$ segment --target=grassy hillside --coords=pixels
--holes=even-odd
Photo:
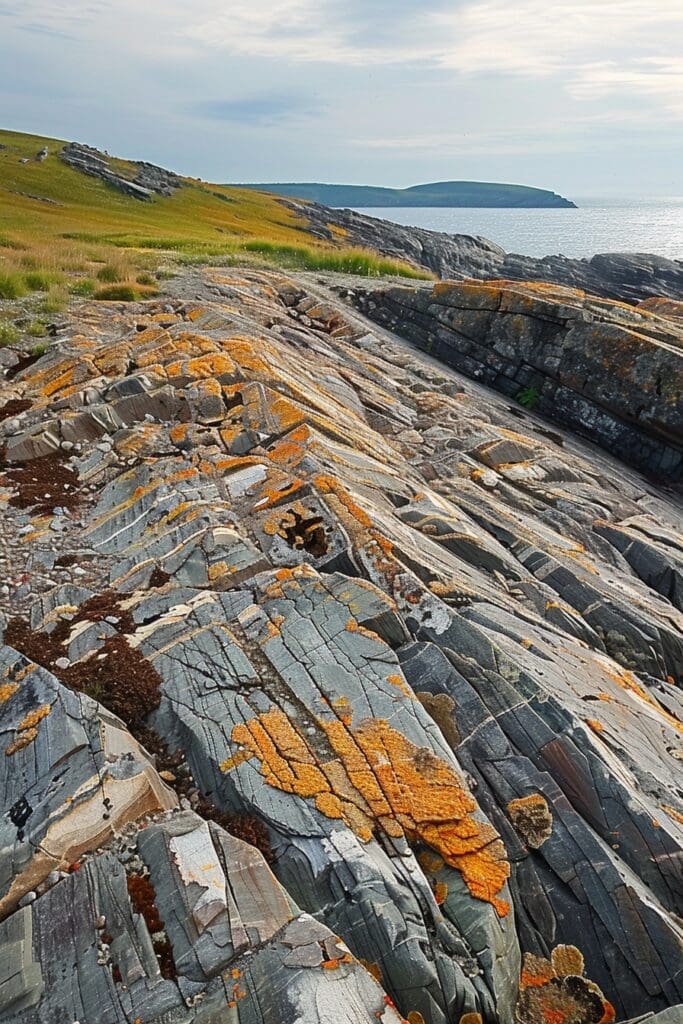
[[[270,195],[183,178],[185,185],[169,197],[158,196],[148,203],[126,196],[110,185],[67,166],[59,157],[63,141],[0,130],[0,299],[33,290],[97,292],[127,288],[138,294],[152,289],[159,266],[173,262],[264,261],[311,269],[334,269],[366,274],[385,273],[426,276],[407,265],[381,259],[375,255],[344,247],[344,239],[338,234],[338,244],[323,244],[307,232],[305,224]],[[133,179],[136,166],[124,160],[109,159],[113,170]],[[46,145],[50,153],[43,163],[35,159],[37,152]]]

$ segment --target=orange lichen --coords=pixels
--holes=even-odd
[[[19,735],[5,750],[6,756],[10,756],[34,742],[38,735],[38,728],[27,728],[19,734]]]
[[[340,719],[318,721],[335,756],[333,760],[319,763],[308,742],[282,711],[275,708],[247,722],[234,727],[231,738],[259,760],[265,781],[274,788],[306,798],[315,798],[317,808],[328,817],[341,819],[362,838],[368,838],[376,827],[395,836],[405,835],[417,838],[440,853],[446,863],[460,872],[472,896],[492,904],[502,917],[509,912],[509,904],[498,896],[510,873],[501,841],[492,826],[474,819],[477,803],[464,787],[451,767],[428,749],[417,747],[384,720],[368,719],[352,729]]]
[[[604,732],[604,726],[599,720],[593,719],[587,719],[586,723],[594,732],[599,733]]]
[[[434,895],[437,905],[442,905],[447,899],[449,890],[447,884],[439,881],[434,885]]]
[[[5,683],[0,686],[0,705],[8,701],[19,689],[19,685],[15,683]]]
[[[52,711],[51,705],[46,704],[27,713],[17,727],[17,731],[22,731],[34,728],[44,718]]]
[[[328,475],[320,474],[314,478],[314,483],[316,487],[321,493],[334,495],[352,517],[362,526],[369,529],[373,526],[373,522],[364,510],[354,502],[350,494],[341,485],[335,477]]]

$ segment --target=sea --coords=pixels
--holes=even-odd
[[[589,257],[597,253],[614,252],[637,252],[654,254],[677,260],[683,260],[683,196],[651,199],[610,199],[591,197],[573,197],[578,209],[402,208],[362,208],[357,212],[409,226],[415,226],[444,232],[484,236],[510,252],[529,256],[562,255],[574,258]]]

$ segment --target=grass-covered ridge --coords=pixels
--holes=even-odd
[[[0,130],[0,298],[19,297],[48,284],[47,292],[97,295],[107,283],[131,288],[136,296],[151,292],[154,283],[141,283],[139,275],[155,271],[161,264],[170,262],[265,262],[316,270],[327,269],[370,275],[389,274],[426,278],[425,273],[403,262],[387,260],[371,252],[348,249],[342,237],[326,244],[308,233],[306,223],[271,195],[189,179],[171,196],[157,196],[148,203],[129,197],[102,181],[67,166],[58,154],[65,143],[54,139]],[[136,175],[135,165],[124,160],[110,159],[111,168],[131,179]],[[112,263],[117,269],[115,281],[102,280],[101,270]],[[34,157],[46,145],[50,153],[42,163]]]

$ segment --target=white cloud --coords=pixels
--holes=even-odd
[[[447,12],[426,4],[419,9],[397,11],[389,37],[376,30],[363,32],[363,15],[356,9],[347,13],[335,0],[233,0],[226,10],[223,4],[204,3],[206,14],[184,30],[187,38],[206,46],[248,56],[296,62],[358,66],[379,65],[420,65],[469,75],[492,74],[536,78],[562,76],[570,96],[586,101],[611,93],[626,93],[658,99],[673,113],[681,109],[681,66],[675,51],[683,34],[683,2],[676,0],[588,0],[554,3],[543,0],[474,0]]]

